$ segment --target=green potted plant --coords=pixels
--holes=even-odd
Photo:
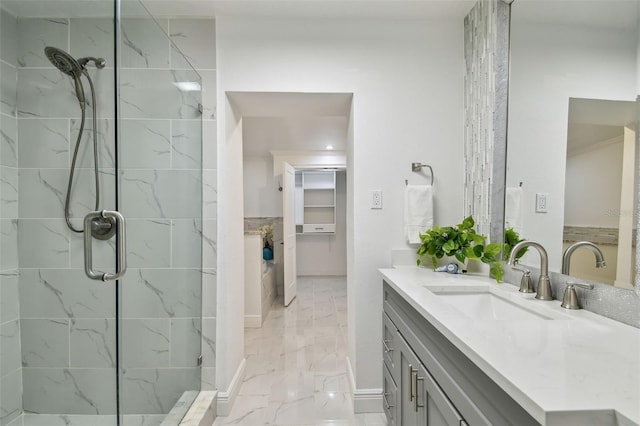
[[[511,253],[512,248],[519,242],[524,241],[516,231],[512,228],[505,229],[504,240],[504,259],[508,260]],[[527,252],[528,248],[529,247],[525,247],[516,254],[515,259],[518,260]]]
[[[437,266],[437,261],[445,256],[454,256],[460,263],[465,263],[467,259],[480,261],[490,266],[490,271],[498,283],[502,280],[503,272],[502,264],[497,258],[502,249],[502,244],[495,243],[486,244],[487,237],[476,232],[474,228],[475,222],[471,215],[457,225],[444,227],[435,226],[420,235],[421,245],[417,252],[419,256],[417,262],[419,267],[426,258],[430,258],[433,268]]]

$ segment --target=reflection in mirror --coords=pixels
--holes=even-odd
[[[574,251],[570,259],[570,271],[565,267],[563,271],[573,276],[631,289],[634,275],[635,244],[633,219],[634,191],[635,132],[633,127],[636,111],[636,102],[569,98],[569,105],[565,182],[563,251],[578,241],[590,241],[598,246],[607,263],[607,268],[597,268],[594,254],[590,249]]]
[[[523,238],[541,243],[549,253],[549,271],[562,272],[563,251],[576,241],[588,240],[598,244],[607,260],[607,269],[597,269],[594,253],[585,247],[578,248],[571,256],[571,275],[628,289],[635,280],[634,230],[636,226],[634,173],[638,168],[630,151],[636,146],[637,104],[640,82],[638,63],[640,47],[639,0],[558,1],[516,0],[511,7],[511,34],[508,129],[507,184],[505,207],[505,228],[513,227]],[[539,263],[535,254],[527,253],[520,262],[534,267]]]

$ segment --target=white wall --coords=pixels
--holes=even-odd
[[[540,242],[548,250],[550,270],[559,271],[561,265],[565,186],[565,170],[569,97],[599,99],[634,100],[636,87],[636,40],[635,33],[603,28],[546,25],[518,22],[517,1],[512,10],[509,110],[507,188],[523,182],[524,202],[523,237]],[[535,195],[539,192],[549,194],[549,213],[535,213]],[[540,261],[536,252],[531,250],[523,259],[523,263],[538,266]]]
[[[273,176],[273,163],[272,159],[260,157],[245,157],[243,168],[244,208],[245,217],[282,217],[282,193],[278,191],[279,178]]]
[[[463,73],[462,50],[463,22],[409,20],[396,22],[380,21],[321,20],[258,20],[221,17],[217,22],[219,89],[218,111],[227,115],[225,91],[327,92],[353,93],[352,144],[348,148],[349,187],[348,234],[352,239],[349,244],[349,331],[356,337],[349,340],[350,367],[354,374],[356,391],[356,409],[381,410],[381,394],[380,349],[381,333],[379,325],[382,305],[381,278],[376,269],[391,266],[390,249],[406,246],[403,236],[402,212],[404,180],[420,184],[424,178],[410,172],[410,163],[416,161],[434,165],[436,192],[435,214],[437,223],[456,223],[462,216],[462,77]],[[219,159],[226,163],[219,176],[221,210],[219,248],[219,286],[234,286],[243,270],[230,261],[243,255],[242,247],[232,241],[242,241],[242,197],[231,197],[229,188],[237,184],[235,171],[241,167],[242,155],[230,139],[232,120],[220,116],[220,143]],[[218,341],[220,348],[242,348],[242,333],[225,332],[225,338]],[[374,210],[369,209],[370,191],[376,189],[384,191],[384,209]],[[374,404],[358,403],[358,395],[372,395]],[[228,359],[224,367],[233,372],[240,361]],[[241,310],[242,300],[226,308]],[[220,389],[225,390],[230,382],[219,380]]]
[[[282,193],[278,191],[278,184],[281,178],[273,175],[273,158],[270,151],[290,151],[303,152],[312,147],[316,150],[319,146],[323,147],[327,144],[331,144],[337,149],[346,147],[346,135],[347,117],[326,117],[301,115],[286,117],[247,117],[243,119],[244,186],[244,204],[246,217],[282,217]],[[304,115],[304,110],[299,112]]]
[[[219,99],[218,156],[218,247],[217,296],[218,306],[216,328],[216,383],[218,391],[218,414],[223,416],[227,415],[239,386],[238,381],[242,378],[244,362],[244,213],[241,181],[243,177],[242,162],[242,120],[236,113],[231,105]]]
[[[636,68],[639,72],[636,73],[637,80],[636,93],[636,94],[640,95],[640,24],[637,29],[637,41],[636,46],[637,50],[636,55]],[[639,15],[640,13],[640,2],[638,6],[639,10]]]
[[[564,224],[570,226],[580,226],[614,228],[618,228],[621,195],[620,190],[622,181],[623,145],[622,136],[614,143],[605,145],[567,158],[566,177],[565,211]]]
[[[296,256],[297,274],[304,276],[321,276],[325,275],[338,276],[347,275],[347,265],[346,242],[347,231],[346,226],[346,172],[336,172],[336,232],[332,235],[297,235]]]

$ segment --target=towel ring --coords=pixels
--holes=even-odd
[[[430,171],[430,179],[431,177],[430,185],[433,186],[434,176],[433,170],[431,166],[429,165],[416,162],[413,162],[411,168],[412,166],[412,172],[418,172],[422,171],[422,168],[427,167]],[[408,186],[408,183],[405,179],[405,182]]]

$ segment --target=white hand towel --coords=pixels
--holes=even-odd
[[[405,207],[404,211],[405,221],[405,236],[410,244],[421,243],[419,234],[424,232],[433,226],[433,190],[431,185],[407,185],[405,191]]]
[[[523,208],[522,204],[524,195],[522,187],[507,187],[505,197],[505,229],[513,228],[517,233],[522,234],[523,220]]]

